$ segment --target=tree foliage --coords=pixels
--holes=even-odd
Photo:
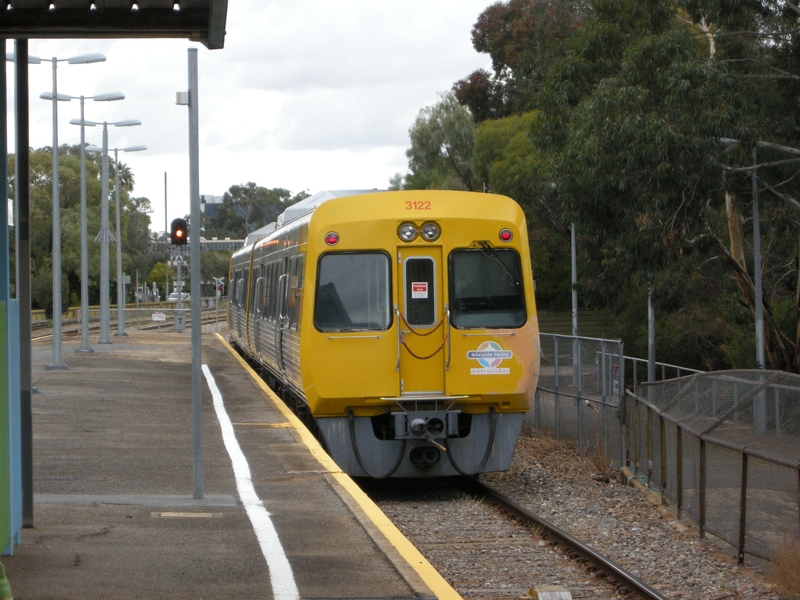
[[[52,315],[52,149],[47,147],[30,152],[30,166],[31,288],[33,308],[45,309],[48,315]],[[62,309],[80,304],[81,240],[80,147],[64,145],[59,148],[59,194],[61,221]],[[134,177],[127,167],[121,164],[120,201],[124,273],[133,273],[138,267],[144,272],[151,270],[147,254],[149,239],[149,215],[145,212],[150,204],[144,199],[133,200],[130,196]],[[99,266],[100,244],[93,241],[100,228],[101,196],[101,157],[93,153],[85,153],[87,202],[88,263],[90,279],[89,288],[89,303],[99,303]],[[110,181],[109,187],[111,227],[114,231],[114,202],[113,173],[114,163],[112,158],[109,171]],[[13,198],[15,157],[11,155],[8,160],[9,186]],[[110,274],[112,295],[116,285],[116,269]],[[110,246],[110,256],[113,264],[116,247],[112,242]]]
[[[246,237],[248,233],[276,220],[277,216],[287,207],[309,196],[305,191],[292,195],[290,191],[282,188],[265,188],[253,182],[231,186],[223,195],[223,202],[218,208],[216,217],[204,216],[202,226],[204,237],[236,238],[241,239]]]
[[[460,105],[452,93],[442,95],[439,102],[420,111],[414,123],[409,130],[411,146],[406,153],[409,160],[409,173],[405,178],[404,188],[409,189],[450,189],[473,190],[473,185],[471,164],[474,124],[470,112]]]
[[[120,225],[123,272],[149,286],[154,282],[163,290],[166,279],[167,249],[156,249],[152,242],[158,240],[150,230],[151,205],[149,199],[132,195],[136,176],[128,166],[119,162]],[[30,151],[31,294],[33,308],[46,310],[52,316],[52,153],[50,147]],[[64,145],[59,148],[59,190],[61,225],[62,309],[80,304],[81,282],[80,147]],[[201,224],[205,237],[244,237],[248,231],[274,220],[288,206],[308,196],[306,191],[294,195],[282,188],[266,188],[250,183],[232,186],[225,195],[222,207],[216,219],[205,218]],[[101,156],[94,153],[85,153],[89,283],[89,304],[98,304],[100,297],[100,244],[94,241],[100,227],[101,215]],[[203,280],[227,276],[229,252],[203,251],[201,263]],[[116,236],[114,175],[115,163],[111,158],[109,172],[109,214],[111,231]],[[8,184],[13,199],[15,156],[8,157]],[[110,294],[112,302],[116,302],[117,270],[112,267],[110,274]],[[111,265],[115,264],[116,243],[109,245]],[[131,300],[135,291],[132,286],[127,289]]]
[[[474,49],[491,57],[493,73],[480,69],[454,84],[453,88],[458,101],[468,107],[478,122],[528,111],[534,107],[538,93],[545,80],[549,66],[563,55],[568,40],[582,21],[591,3],[586,0],[510,0],[506,2],[495,2],[482,12],[472,30],[472,41]]]
[[[530,221],[534,265],[562,265],[568,224],[578,226],[580,299],[585,303],[616,306],[627,348],[642,348],[647,285],[653,283],[658,322],[660,359],[705,368],[754,366],[753,167],[755,161],[760,195],[766,366],[800,372],[800,286],[798,282],[800,115],[800,45],[797,38],[800,10],[794,3],[771,0],[732,2],[717,0],[596,0],[592,3],[509,0],[487,7],[472,30],[474,47],[492,57],[492,73],[477,71],[454,85],[455,95],[480,124],[475,131],[472,164],[476,183],[519,199]],[[558,305],[557,301],[546,296],[537,273],[537,296]],[[553,267],[551,284],[562,294]],[[551,242],[537,249],[537,239]]]

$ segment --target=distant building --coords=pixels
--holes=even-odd
[[[232,252],[244,246],[245,241],[242,239],[232,239],[228,238],[220,239],[212,237],[211,239],[200,238],[200,243],[201,251],[227,251]],[[149,252],[162,252],[172,247],[162,240],[151,240],[149,244]],[[192,239],[190,237],[185,252],[188,253],[188,249]]]
[[[201,244],[201,250],[224,251],[235,251],[244,246],[244,240],[240,239],[232,239],[228,238],[222,239],[212,238],[209,240],[201,238],[200,242]]]
[[[213,219],[217,217],[218,210],[223,201],[223,196],[204,195],[200,195],[200,208],[201,212],[206,214]]]

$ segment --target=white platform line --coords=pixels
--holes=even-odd
[[[290,565],[268,512],[259,498],[254,488],[248,463],[237,441],[232,424],[225,409],[221,393],[207,365],[201,366],[213,398],[213,403],[220,425],[225,446],[232,462],[238,493],[250,519],[269,569],[274,600],[299,600],[299,594]]]

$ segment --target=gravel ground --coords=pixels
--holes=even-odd
[[[525,429],[520,438],[510,472],[482,475],[481,480],[527,507],[549,521],[571,533],[670,598],[706,600],[741,599],[780,599],[764,576],[764,565],[738,567],[733,557],[719,540],[700,539],[696,528],[686,521],[679,521],[674,510],[658,506],[654,495],[627,485],[598,471],[589,459],[578,456],[572,448],[543,437],[537,438],[531,429]]]

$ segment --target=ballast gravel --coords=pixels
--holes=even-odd
[[[520,437],[512,467],[508,472],[482,475],[481,480],[591,546],[669,598],[708,600],[781,599],[768,579],[768,563],[738,566],[731,549],[718,539],[700,539],[698,530],[687,521],[678,519],[675,510],[660,506],[655,495],[628,485],[619,474],[599,470],[589,458],[579,456],[571,447],[543,436],[539,437],[527,426]]]

